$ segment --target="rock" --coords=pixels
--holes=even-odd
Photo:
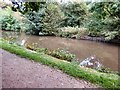
[[[72,35],[71,37],[72,39],[76,39],[77,37],[77,35]]]
[[[99,61],[95,56],[90,56],[92,57],[89,57],[84,60],[80,63],[80,66],[82,66],[90,68],[98,69],[102,67],[102,65]]]
[[[24,45],[26,41],[23,39],[21,43],[21,46],[25,46]]]
[[[40,33],[39,31],[39,35],[42,36],[45,34],[41,32]]]

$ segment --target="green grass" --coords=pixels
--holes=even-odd
[[[66,73],[74,77],[86,80],[92,82],[90,83],[94,83],[106,88],[120,88],[119,79],[118,81],[119,77],[119,76],[115,74],[103,73],[97,71],[92,69],[86,68],[81,67],[76,64],[72,63],[62,60],[58,59],[48,55],[41,53],[43,54],[32,52],[23,47],[15,45],[16,44],[10,44],[6,41],[2,40],[0,40],[0,48],[1,48],[15,54],[25,58],[27,58],[31,60],[33,60],[37,62],[39,62],[46,65],[56,68],[56,67]]]

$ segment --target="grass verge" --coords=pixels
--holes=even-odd
[[[52,67],[56,67],[66,73],[74,77],[86,80],[92,82],[90,83],[94,83],[106,88],[120,88],[119,80],[120,76],[116,75],[117,74],[102,73],[92,69],[86,68],[81,67],[76,64],[72,63],[62,60],[58,59],[48,55],[41,53],[43,54],[32,52],[31,52],[25,48],[14,44],[10,44],[6,41],[2,40],[0,40],[0,48],[1,48],[15,54],[25,58],[27,58],[31,60],[33,60]]]

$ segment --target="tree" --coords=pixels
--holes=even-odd
[[[65,15],[64,19],[62,21],[61,26],[69,26],[73,27],[76,26],[81,27],[79,26],[83,25],[83,21],[84,21],[87,14],[87,10],[86,5],[85,3],[79,3],[73,2],[75,3],[71,3],[65,4],[61,6],[63,8],[61,8],[63,11]]]
[[[26,12],[34,11],[38,12],[40,7],[42,8],[46,3],[45,1],[41,0],[38,2],[25,2],[24,6],[24,10],[23,13],[28,13]]]
[[[91,9],[90,10],[91,14],[90,18],[88,22],[88,27],[90,31],[99,32],[99,35],[101,32],[101,35],[104,35],[106,39],[110,40],[113,39],[117,38],[118,40],[120,37],[119,35],[120,31],[120,11],[119,13],[120,9],[120,2],[94,2],[92,5]]]
[[[39,2],[40,4],[39,10],[38,11],[34,11],[32,10],[29,12],[27,14],[28,23],[32,25],[30,25],[31,27],[27,29],[28,33],[29,31],[33,33],[31,34],[39,35],[40,32],[45,33],[51,35],[57,32],[57,28],[59,25],[59,21],[62,19],[63,15],[61,10],[60,9],[58,4],[56,3],[51,3],[53,2],[47,3],[49,2],[43,3]],[[35,1],[34,3],[36,3]]]
[[[45,15],[44,20],[43,18],[45,29],[44,27],[44,32],[46,32],[50,34],[54,34],[58,32],[57,28],[59,27],[59,24],[62,19],[63,19],[64,15],[59,6],[57,3],[49,3],[47,6],[47,7],[45,11]]]

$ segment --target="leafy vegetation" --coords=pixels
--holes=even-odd
[[[39,2],[28,2],[30,3],[26,2],[25,4],[25,8],[29,8],[26,10],[30,12],[23,11],[26,13],[27,19],[28,19],[26,23],[29,23],[28,27],[29,25],[30,27],[26,29],[27,32],[31,32],[33,34],[39,35],[39,33],[41,33],[51,35],[58,35],[59,31],[60,31],[59,28],[68,26],[73,27],[77,27],[75,26],[79,27],[83,25],[83,21],[84,21],[87,14],[87,11],[86,4],[70,3],[66,5],[60,5],[60,4],[56,2],[52,2],[43,1]],[[32,3],[36,5],[37,7],[38,8],[33,8],[31,5]],[[64,34],[66,33],[62,33]],[[63,36],[65,35],[61,35]]]
[[[87,68],[85,68],[81,67],[76,64],[68,62],[63,60],[57,59],[45,54],[41,53],[31,52],[28,50],[22,47],[18,46],[15,44],[10,44],[6,41],[2,40],[0,40],[0,48],[4,49],[10,52],[18,55],[22,57],[27,58],[31,60],[33,60],[52,67],[56,67],[66,73],[77,78],[79,78],[87,80],[93,83],[95,83],[107,88],[120,88],[119,85],[119,76],[114,74],[101,73],[97,71]]]
[[[60,4],[56,2],[45,0],[39,0],[39,2],[26,2],[23,5],[24,8],[22,12],[26,17],[25,24],[24,24],[26,28],[25,29],[27,33],[29,33],[37,35],[54,35],[59,36],[72,38],[71,37],[77,36],[79,38],[82,36],[87,35],[93,37],[104,37],[106,41],[112,40],[115,39],[120,39],[120,2],[117,1],[117,0],[113,2],[95,2],[79,3],[75,2],[73,3]],[[75,30],[77,26],[79,28],[83,27],[88,29],[84,32],[86,33],[82,33],[77,29],[78,31],[75,32],[75,33],[71,32],[75,27]],[[68,32],[64,31],[65,26],[66,27],[70,27]],[[77,32],[79,32],[78,34],[76,35],[76,32]],[[62,29],[64,30],[59,30]],[[106,0],[102,0],[104,1]],[[8,26],[9,28],[9,25]]]
[[[0,12],[0,29],[2,30],[15,31],[20,31],[21,27],[20,28],[20,24],[18,20],[12,16],[13,11],[9,8],[4,9],[6,10],[0,10],[1,14]]]
[[[77,34],[78,33],[80,28],[76,27],[63,27],[58,29],[58,34],[57,32],[56,36],[64,37],[68,37],[71,38],[72,36]]]
[[[44,4],[46,2],[35,2],[37,3],[30,2],[26,2],[24,5],[24,11],[21,13],[26,13],[32,11],[36,11],[37,12],[38,11],[40,6],[43,6],[40,4]],[[43,0],[41,0],[41,1],[42,1]]]
[[[52,35],[55,33],[57,33],[58,21],[61,20],[62,16],[62,13],[60,9],[57,4],[51,3],[47,3],[47,6],[45,1],[44,3],[42,2],[40,2],[40,4],[38,12],[34,11],[33,12],[31,11],[26,14],[28,20],[26,20],[26,22],[30,27],[26,29],[26,31],[36,35],[40,35],[38,34],[41,33]]]
[[[77,34],[72,32],[70,32],[72,28],[81,27],[85,27],[89,30],[86,31],[86,33],[80,33],[79,31],[76,32],[79,32],[77,35],[79,35],[83,36],[84,34],[89,36],[96,37],[104,37],[106,41],[107,40],[118,39],[120,38],[119,36],[120,30],[119,31],[120,25],[120,15],[119,17],[120,3],[118,2],[103,2],[85,3],[73,3],[61,4],[50,2],[49,3],[45,1],[43,2],[44,1],[40,2],[38,3],[40,4],[34,2],[34,4],[37,4],[37,8],[36,9],[31,6],[32,3],[28,4],[29,3],[25,3],[27,4],[26,8],[30,8],[27,18],[33,23],[30,28],[32,28],[32,30],[32,32],[37,31],[38,31],[37,33],[41,32],[50,35],[54,35],[59,36],[72,38],[71,37]],[[63,28],[64,30],[64,27],[73,27],[67,32],[66,32],[63,30],[59,30],[59,28]],[[29,31],[31,30],[31,29],[26,30]],[[30,18],[34,18],[35,19],[30,19]],[[80,37],[80,36],[77,37],[81,38]],[[32,10],[32,15],[31,13]]]
[[[58,50],[54,50],[47,54],[50,55],[59,59],[70,61],[76,60],[75,59],[75,55],[70,53],[69,52],[69,51],[57,49]]]
[[[68,38],[80,39],[81,37],[89,35],[88,33],[90,33],[85,29],[87,28],[80,27],[82,28],[76,27],[71,27],[67,26],[69,27],[63,27],[58,29],[58,33],[54,34],[57,36]]]
[[[8,16],[4,16],[2,20],[1,18],[0,24],[1,22],[1,30],[15,31],[20,31],[20,26],[18,21],[10,15]]]
[[[76,56],[75,55],[70,53],[69,51],[60,49],[59,48],[56,50],[49,50],[46,48],[37,48],[33,45],[27,45],[26,48],[37,52],[40,53],[44,53],[48,55],[52,56],[56,58],[68,61],[70,61],[70,62],[76,59]]]
[[[90,19],[88,19],[89,23],[88,21],[88,29],[90,33],[90,36],[104,36],[106,40],[117,39],[119,39],[120,38],[119,34],[120,30],[120,11],[119,13],[120,9],[120,2],[96,2],[91,4],[90,13],[91,11]]]
[[[72,27],[77,27],[75,26],[79,27],[83,26],[83,23],[86,18],[88,12],[87,7],[85,3],[81,3],[73,2],[75,3],[70,3],[61,5],[61,11],[62,9],[64,13],[64,17],[62,21],[61,19],[60,26],[65,27],[69,26]]]

